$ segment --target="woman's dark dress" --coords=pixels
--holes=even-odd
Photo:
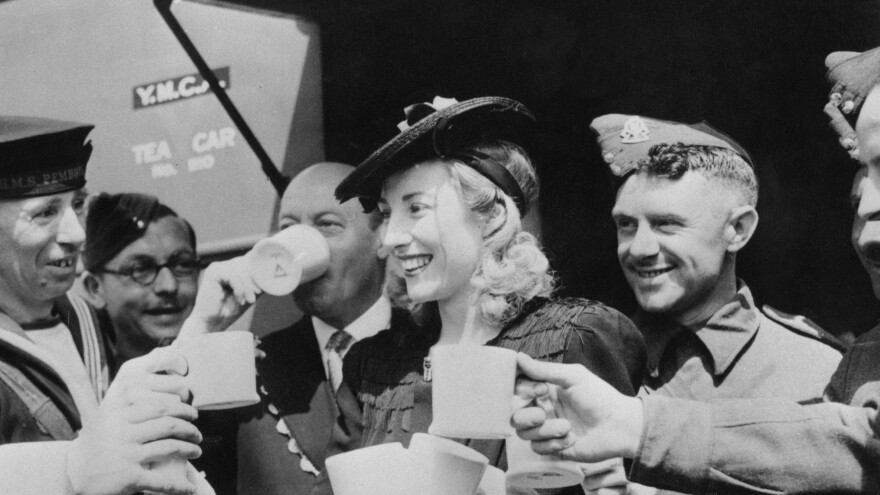
[[[642,336],[630,320],[617,311],[598,302],[572,298],[552,299],[537,298],[527,303],[521,315],[504,327],[500,334],[486,344],[525,353],[542,361],[582,364],[623,393],[634,396],[640,385],[644,368],[645,350]],[[439,335],[438,325],[420,327],[410,320],[404,325],[399,325],[355,344],[345,357],[344,374],[346,384],[357,399],[362,412],[361,423],[355,422],[354,427],[363,427],[361,445],[366,446],[399,441],[406,447],[414,433],[427,431],[432,419],[431,398],[431,384],[423,379],[423,362]],[[506,470],[506,460],[503,454],[504,442],[499,440],[462,440],[466,444],[487,456],[491,464]]]

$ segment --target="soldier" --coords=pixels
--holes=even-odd
[[[186,359],[168,348],[129,362],[108,389],[99,329],[83,299],[68,293],[76,277],[76,262],[85,237],[81,223],[85,198],[85,171],[93,147],[85,139],[93,126],[32,117],[0,117],[0,476],[4,492],[19,494],[126,494],[147,490],[169,493],[193,493],[197,478],[178,479],[151,468],[161,461],[198,457],[200,434],[189,422],[196,417],[196,410],[183,402],[190,394],[181,377],[164,372],[186,373]]]
[[[639,395],[657,394],[705,401],[741,397],[780,397],[808,403],[821,400],[825,384],[840,361],[843,345],[803,319],[787,318],[770,308],[759,310],[746,283],[736,276],[737,254],[748,244],[757,226],[758,181],[749,156],[736,142],[704,124],[692,126],[640,117],[612,114],[597,118],[591,123],[614,176],[617,192],[612,214],[617,230],[619,263],[640,307],[633,320],[645,337],[648,353],[646,376]]]
[[[548,386],[531,380],[551,382],[559,385],[555,410],[561,418],[547,419],[547,411],[531,406],[516,411],[512,420],[522,437],[533,441],[534,450],[544,453],[560,452],[563,457],[589,461],[624,455],[634,459],[629,479],[643,484],[685,491],[724,493],[808,493],[833,492],[877,493],[880,488],[880,423],[877,418],[880,388],[880,327],[862,335],[844,358],[827,389],[826,398],[851,404],[827,403],[805,406],[779,399],[743,399],[710,404],[652,396],[639,400],[623,396],[585,370],[520,359],[521,370],[533,380],[523,379],[518,386],[518,395],[529,400],[549,394]],[[880,297],[877,249],[880,241],[880,50],[876,48],[863,54],[845,53],[832,54],[826,61],[833,86],[826,110],[842,144],[861,165],[853,183],[853,244],[870,276],[875,294]]]
[[[111,375],[127,360],[146,354],[156,347],[167,345],[176,337],[185,318],[189,316],[196,296],[200,262],[196,254],[196,240],[194,231],[189,223],[155,197],[136,193],[102,194],[91,200],[86,221],[86,241],[82,256],[87,271],[82,281],[90,303],[97,308],[106,332],[112,332]]]

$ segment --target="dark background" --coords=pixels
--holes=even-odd
[[[538,164],[542,185],[541,207],[544,243],[561,281],[561,293],[596,298],[630,312],[634,304],[615,260],[615,238],[609,216],[611,196],[589,123],[603,113],[626,113],[687,122],[705,120],[740,141],[756,162],[761,183],[758,235],[740,256],[739,273],[750,285],[759,303],[807,315],[834,333],[862,333],[876,322],[880,311],[848,240],[852,213],[847,198],[855,166],[838,145],[822,111],[827,95],[823,57],[833,50],[863,50],[880,44],[880,4],[876,1],[780,0],[613,1],[609,0],[545,1],[460,0],[311,1],[235,0],[238,4],[296,14],[318,22],[321,32],[327,158],[356,164],[395,134],[405,106],[440,95],[462,99],[490,95],[508,96],[526,103],[538,117],[544,133]]]

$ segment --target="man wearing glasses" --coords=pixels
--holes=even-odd
[[[194,231],[189,223],[153,196],[134,193],[107,194],[103,192],[91,201],[86,221],[86,241],[83,253],[83,260],[87,272],[82,282],[91,302],[112,331],[107,334],[112,340],[113,351],[110,361],[111,371],[115,371],[125,361],[148,353],[154,348],[168,345],[177,335],[183,322],[192,310],[198,286],[199,260],[196,255],[196,240]]]

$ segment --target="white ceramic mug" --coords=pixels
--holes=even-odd
[[[413,495],[419,493],[411,458],[407,450],[398,442],[367,447],[332,456],[326,459],[325,465],[334,495]]]
[[[314,228],[304,225],[293,225],[282,230],[272,236],[258,242],[247,255],[247,259],[251,276],[257,286],[266,293],[277,296],[289,294],[301,283],[315,279],[326,271],[329,264],[329,248],[323,235]]]
[[[506,477],[505,472],[498,468],[493,466],[487,466],[476,492],[476,495],[506,495]]]
[[[474,495],[488,463],[488,459],[478,452],[466,446],[451,440],[424,433],[414,433],[408,449],[413,463],[413,474],[421,485],[420,489],[414,493],[422,495]]]
[[[187,360],[188,367],[186,382],[193,396],[193,407],[203,410],[235,408],[256,403],[260,400],[256,390],[256,376],[253,335],[246,331],[228,331],[193,336],[181,345],[180,351]]]
[[[187,460],[180,458],[175,458],[157,462],[151,463],[148,468],[163,479],[176,480],[176,484],[180,485],[188,481],[187,472]],[[162,495],[159,492],[145,491],[144,495]]]
[[[499,439],[512,435],[514,431],[510,424],[516,369],[516,352],[498,347],[475,345],[438,345],[431,348],[430,355],[432,378],[432,406],[433,418],[428,433],[453,438],[468,438]]]
[[[506,476],[508,485],[533,488],[556,488],[576,485],[584,481],[584,475],[577,462],[563,460],[556,456],[538,454],[532,450],[530,442],[513,435],[507,438],[505,443],[508,468]]]

